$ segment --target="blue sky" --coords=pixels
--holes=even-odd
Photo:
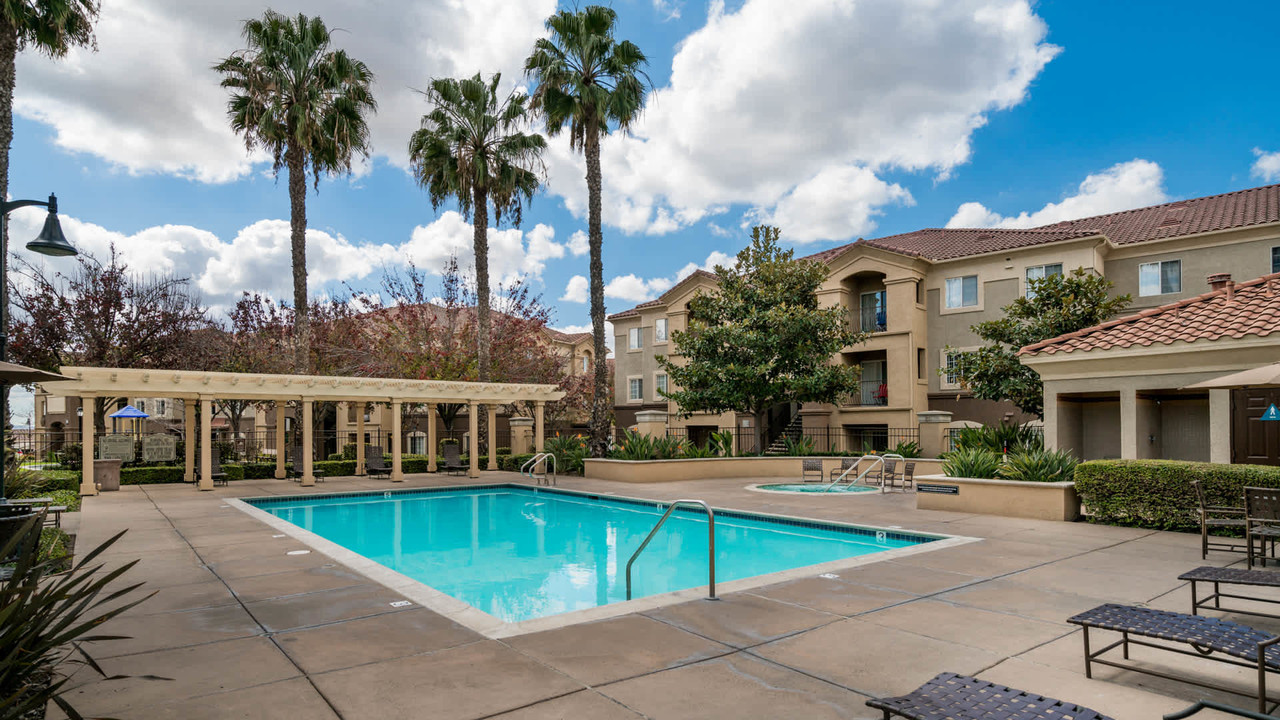
[[[612,313],[654,296],[691,269],[737,252],[755,220],[774,220],[802,255],[854,239],[949,224],[1034,224],[1263,184],[1280,176],[1279,101],[1257,70],[1271,66],[1279,6],[1271,3],[1111,2],[990,0],[837,2],[618,0],[619,32],[648,52],[655,99],[634,135],[605,145],[605,274]],[[98,54],[76,53],[60,65],[32,56],[20,60],[10,186],[14,198],[58,192],[71,241],[98,254],[114,240],[136,270],[188,274],[218,310],[245,289],[287,296],[287,192],[224,126],[223,96],[208,65],[239,47],[238,20],[262,11],[262,2],[239,0],[195,11],[158,0],[115,0],[104,5]],[[368,61],[379,77],[374,156],[355,178],[326,179],[309,199],[313,292],[375,287],[382,266],[397,267],[408,258],[432,270],[452,251],[469,252],[470,230],[447,206],[436,213],[404,167],[404,144],[426,105],[409,90],[433,76],[500,71],[511,81],[554,0],[520,2],[420,0],[409,13],[364,7],[358,16],[337,0],[287,1],[274,7],[317,14],[342,29],[335,42]],[[552,139],[547,190],[535,199],[521,228],[495,244],[492,263],[509,277],[523,274],[555,309],[556,327],[588,324],[585,296],[571,291],[574,277],[587,275],[587,258],[572,236],[586,229],[580,168],[563,137]],[[39,223],[39,212],[15,215],[16,240]]]

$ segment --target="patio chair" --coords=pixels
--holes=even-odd
[[[895,716],[916,720],[1043,720],[1048,717],[1076,720],[1114,720],[1088,708],[966,676],[943,672],[908,694],[896,697],[866,700],[867,706],[883,711],[885,720]]]
[[[821,482],[824,476],[822,460],[818,459],[802,459],[802,482]]]
[[[469,468],[461,463],[460,456],[460,445],[457,443],[447,443],[442,446],[442,463],[440,466],[441,471],[450,473],[454,475],[461,474]]]
[[[228,480],[226,472],[221,468],[221,457],[219,448],[213,446],[212,451],[210,477],[214,486],[228,484]]]
[[[1276,540],[1280,538],[1280,489],[1251,487],[1246,487],[1244,491],[1245,497],[1245,524],[1247,567],[1252,570],[1254,561],[1255,539],[1261,552],[1261,565],[1266,567],[1267,547],[1269,541],[1273,558]]]
[[[365,448],[365,459],[367,475],[372,478],[382,477],[390,479],[392,468],[385,463],[382,448],[377,446],[367,445]]]
[[[1217,506],[1208,504],[1201,481],[1197,480],[1191,483],[1197,496],[1201,539],[1202,559],[1206,559],[1209,549],[1228,551],[1240,551],[1242,548],[1239,543],[1225,540],[1211,542],[1209,531],[1213,528],[1230,528],[1243,530],[1245,526],[1245,507]]]
[[[1258,712],[1267,713],[1267,703],[1276,703],[1277,699],[1267,693],[1267,673],[1280,673],[1280,636],[1228,620],[1117,604],[1106,604],[1069,618],[1066,622],[1082,627],[1086,678],[1092,678],[1093,664],[1100,664],[1218,690],[1256,699]],[[1190,677],[1152,668],[1145,658],[1143,664],[1128,663],[1131,644],[1254,670],[1257,680],[1256,692],[1212,683],[1203,677]],[[1090,650],[1090,628],[1121,633],[1122,638],[1098,650]],[[1123,661],[1100,656],[1121,647]],[[1188,644],[1193,652],[1170,644]],[[1158,643],[1136,637],[1164,641]]]
[[[882,460],[883,461],[867,474],[866,483],[869,485],[873,483],[884,487],[887,485],[892,486],[893,480],[896,474],[897,460],[893,458],[886,458]]]
[[[846,457],[841,459],[840,464],[838,468],[834,468],[829,472],[828,481],[833,482],[847,471],[859,464],[860,458],[854,457]],[[856,470],[852,473],[856,477],[857,473]],[[854,478],[847,478],[851,481]]]
[[[902,476],[904,490],[909,487],[914,489],[914,478],[915,462],[904,462],[904,467]]]

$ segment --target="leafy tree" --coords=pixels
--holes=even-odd
[[[11,335],[11,350],[14,361],[54,372],[62,365],[139,368],[210,369],[216,366],[216,346],[208,340],[218,331],[198,296],[194,294],[187,279],[160,275],[141,278],[133,274],[112,248],[108,264],[102,265],[89,255],[79,255],[75,272],[46,275],[42,269],[20,259],[9,286],[16,312]],[[96,427],[103,428],[105,411],[116,399],[97,398],[93,412]]]
[[[286,308],[282,308],[265,295],[245,292],[228,313],[229,331],[220,333],[217,370],[223,372],[285,374],[291,370],[292,338]],[[252,407],[264,404],[242,399],[226,398],[215,400],[214,412],[225,414],[230,420],[234,432],[238,432],[243,415]]]
[[[1028,293],[1002,308],[1003,317],[972,326],[971,330],[987,343],[978,350],[956,353],[956,369],[961,385],[976,398],[1011,402],[1027,414],[1043,416],[1043,387],[1038,373],[1020,363],[1016,354],[1022,347],[1098,324],[1124,311],[1131,301],[1129,294],[1111,297],[1109,293],[1113,284],[1100,275],[1078,268],[1067,275],[1057,275],[1028,280]]]
[[[832,402],[857,387],[858,367],[831,363],[831,357],[845,347],[862,342],[866,337],[849,329],[845,310],[840,307],[819,308],[816,292],[828,274],[824,264],[794,260],[794,250],[781,251],[778,245],[779,230],[766,225],[753,228],[752,244],[738,254],[735,266],[714,268],[719,287],[713,294],[697,293],[690,303],[689,330],[671,333],[682,358],[657,357],[674,388],[664,395],[677,402],[682,413],[734,411],[753,414],[756,419],[756,447],[763,449],[768,438],[767,410],[775,404],[793,402]]]
[[[291,214],[291,246],[295,317],[294,356],[296,372],[312,372],[308,365],[310,313],[308,305],[306,255],[306,175],[310,169],[316,190],[321,174],[351,172],[353,156],[369,156],[369,131],[364,115],[377,109],[371,90],[373,75],[364,63],[331,46],[331,32],[320,18],[290,17],[268,10],[261,19],[251,19],[244,22],[243,35],[248,47],[220,61],[213,69],[222,74],[221,85],[233,91],[227,108],[232,128],[243,135],[248,150],[263,149],[273,154],[273,173],[287,166]]]
[[[611,8],[592,5],[578,11],[562,10],[546,20],[549,37],[538,39],[526,63],[526,71],[537,83],[531,107],[543,116],[548,133],[555,136],[568,125],[571,148],[584,152],[587,168],[589,240],[590,310],[594,339],[594,393],[591,418],[591,451],[594,458],[607,456],[613,392],[608,382],[602,254],[601,193],[600,138],[614,128],[626,131],[642,112],[649,81],[643,70],[648,60],[636,44],[614,39],[616,13]]]
[[[473,221],[473,232],[478,332],[478,380],[490,381],[490,295],[487,231],[489,226],[489,208],[492,204],[495,225],[500,225],[505,214],[517,228],[520,224],[523,203],[531,200],[540,183],[537,171],[546,141],[541,135],[522,132],[528,120],[527,95],[514,92],[499,101],[498,90],[501,74],[496,74],[487,82],[478,74],[469,79],[434,78],[425,94],[433,109],[422,118],[422,127],[411,136],[409,147],[411,165],[420,184],[428,191],[433,208],[437,209],[451,197],[455,197],[463,216]]]

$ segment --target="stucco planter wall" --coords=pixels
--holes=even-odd
[[[799,481],[801,477],[801,457],[787,456],[767,456],[763,457],[740,457],[638,461],[603,459],[586,459],[584,475],[588,478],[635,483],[646,483],[735,478],[749,479],[760,478],[775,478]],[[915,464],[915,477],[941,471],[941,461],[934,459],[909,459]],[[822,457],[825,477],[840,465],[841,457]]]
[[[951,477],[942,474],[917,476],[917,509],[925,509],[1060,521],[1074,521],[1080,516],[1080,502],[1073,482],[1046,483]]]

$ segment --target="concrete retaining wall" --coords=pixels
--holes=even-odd
[[[586,459],[584,475],[588,478],[635,483],[645,483],[734,478],[774,478],[801,481],[801,457],[785,456],[754,457],[687,459],[638,461],[601,459]],[[910,459],[915,465],[915,477],[941,472],[941,461],[934,459]],[[824,477],[840,466],[841,457],[823,457]]]
[[[1010,481],[991,479],[957,478],[939,474],[926,476],[917,475],[917,509],[935,510],[1048,520],[1075,521],[1080,515],[1080,503],[1073,482],[1046,483]]]

